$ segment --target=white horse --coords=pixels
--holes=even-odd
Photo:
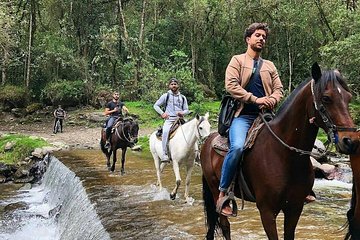
[[[186,170],[186,175],[185,198],[187,202],[189,199],[189,189],[191,174],[194,164],[196,155],[199,150],[197,141],[208,136],[210,133],[210,124],[208,120],[209,114],[207,113],[202,117],[197,115],[195,118],[178,127],[173,137],[169,141],[169,155],[171,158],[176,179],[176,183],[175,187],[170,194],[170,198],[174,200],[181,182],[180,169],[181,164],[185,162]],[[154,162],[157,174],[157,184],[161,191],[162,187],[160,175],[163,170],[166,163],[161,163],[161,156],[163,155],[162,142],[157,138],[156,131],[151,134],[149,141],[150,150],[154,159]]]

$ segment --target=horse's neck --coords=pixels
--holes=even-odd
[[[292,101],[282,113],[278,116],[275,119],[271,124],[271,127],[275,130],[279,137],[285,141],[289,145],[306,148],[309,150],[311,150],[317,136],[318,128],[315,124],[311,123],[310,117],[308,113],[309,112],[307,108],[311,106],[312,103],[308,102],[312,99],[310,90],[305,87],[294,97]]]
[[[184,139],[185,137],[185,141],[190,145],[193,145],[198,139],[196,132],[198,131],[197,128],[197,123],[196,119],[193,119],[185,124],[181,125],[178,130],[178,135],[180,139],[182,138]]]

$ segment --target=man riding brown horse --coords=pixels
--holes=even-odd
[[[107,116],[109,116],[106,122],[106,141],[105,148],[109,148],[110,144],[111,130],[114,124],[119,117],[122,116],[122,112],[128,113],[128,110],[123,102],[119,101],[119,92],[115,91],[113,94],[113,97],[112,101],[108,102],[105,109],[104,114]]]

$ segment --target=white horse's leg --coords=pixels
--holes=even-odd
[[[194,160],[192,160],[188,162],[186,166],[186,172],[187,176],[186,174],[185,190],[185,194],[184,196],[186,200],[186,202],[189,202],[189,190],[191,178],[191,176],[194,164]]]
[[[174,189],[173,190],[170,194],[170,199],[174,200],[176,197],[177,192],[179,187],[181,183],[181,179],[180,175],[179,164],[177,160],[173,159],[173,169],[176,179],[176,184]]]

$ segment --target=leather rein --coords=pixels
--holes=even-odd
[[[265,118],[266,114],[259,113],[261,118],[265,125],[273,136],[284,146],[292,151],[294,151],[303,155],[307,155],[311,156],[316,159],[319,159],[327,155],[328,153],[329,146],[338,143],[338,136],[337,132],[345,131],[352,132],[356,132],[360,129],[353,127],[343,127],[335,125],[332,121],[326,109],[322,103],[317,102],[317,99],[315,95],[314,88],[314,81],[312,78],[311,83],[311,91],[314,105],[315,109],[319,114],[321,116],[322,120],[325,125],[327,129],[326,133],[328,137],[329,141],[326,145],[326,149],[325,149],[324,153],[318,154],[311,152],[313,151],[308,151],[293,147],[284,142],[281,138],[276,135],[276,134],[271,128]]]
[[[118,126],[115,130],[116,134],[120,139],[132,144],[132,143],[136,143],[133,141],[137,138],[135,137],[130,135],[130,132],[128,132],[128,136],[125,134],[124,129],[124,122],[126,121],[123,121],[120,125],[121,127],[121,134],[119,132],[119,128]],[[132,119],[127,119],[130,121],[132,121]],[[122,134],[123,137],[121,137],[121,135]]]

